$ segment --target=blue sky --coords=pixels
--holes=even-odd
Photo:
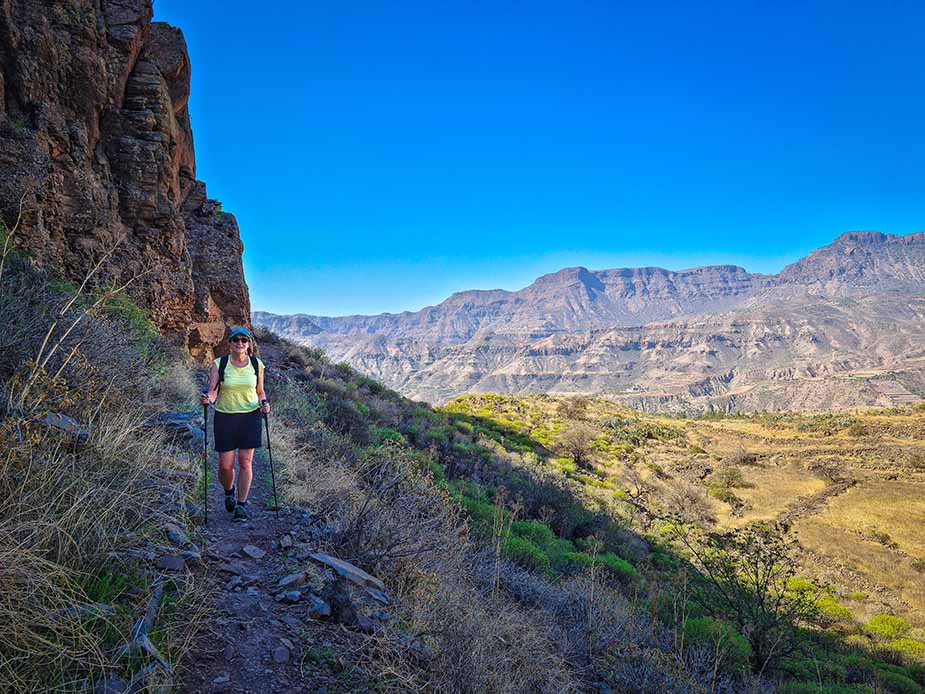
[[[197,151],[197,176],[238,220],[245,245],[245,266],[254,309],[334,315],[418,309],[465,288],[522,288],[541,274],[577,264],[592,268],[655,265],[676,269],[711,263],[736,263],[754,271],[772,272],[847,230],[865,229],[904,234],[924,228],[922,107],[925,103],[925,5],[918,3],[699,2],[455,3],[244,2],[237,0],[155,0],[155,18],[183,28],[193,63],[191,114]]]

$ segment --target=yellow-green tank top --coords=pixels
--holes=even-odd
[[[229,356],[224,375],[224,380],[220,382],[219,393],[215,403],[216,411],[230,414],[251,412],[259,407],[258,395],[256,391],[257,377],[249,359],[244,367],[236,367]],[[262,376],[264,370],[264,363],[258,358],[258,368]],[[220,363],[220,357],[213,362],[218,370]]]

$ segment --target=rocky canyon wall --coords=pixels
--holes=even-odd
[[[152,22],[152,0],[0,0],[0,211],[8,227],[23,210],[17,241],[40,262],[67,278],[79,281],[100,258],[110,252],[99,273],[99,282],[132,282],[127,292],[150,313],[156,325],[198,359],[209,359],[230,324],[249,323],[250,304],[241,261],[243,248],[235,219],[206,195],[205,184],[196,179],[195,155],[189,114],[190,62],[182,32],[164,23]]]

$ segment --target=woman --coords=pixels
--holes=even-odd
[[[233,522],[247,521],[247,499],[252,480],[252,462],[255,449],[262,447],[262,413],[267,414],[271,410],[264,391],[264,364],[256,357],[251,355],[252,335],[245,327],[236,327],[230,331],[230,356],[216,359],[211,368],[208,390],[202,397],[202,404],[215,403],[214,432],[215,449],[219,454],[219,479],[225,491],[225,507],[233,516]],[[238,466],[237,484],[235,484],[234,464],[236,450]]]

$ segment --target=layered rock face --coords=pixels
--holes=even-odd
[[[593,271],[574,267],[542,277],[521,291],[462,291],[436,306],[412,313],[333,318],[254,313],[254,321],[284,335],[327,350],[333,359],[346,362],[410,396],[440,403],[465,392],[602,394],[644,410],[685,410],[835,409],[865,404],[897,405],[923,398],[925,389],[925,233],[895,236],[872,232],[850,232],[774,275],[756,275],[734,266],[715,266],[675,272],[652,267]]]
[[[0,0],[0,211],[9,226],[23,208],[18,240],[41,263],[78,282],[103,257],[96,283],[131,283],[126,291],[149,312],[157,326],[200,359],[209,358],[230,324],[249,322],[249,298],[241,261],[243,250],[235,218],[206,196],[205,184],[195,179],[195,158],[189,112],[190,64],[182,32],[163,23],[152,23],[152,0]]]

